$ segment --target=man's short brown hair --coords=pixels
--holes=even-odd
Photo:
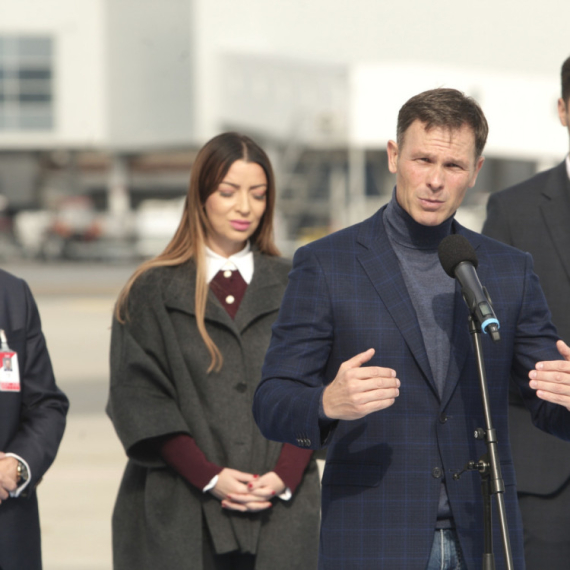
[[[568,104],[570,97],[570,56],[564,62],[562,66],[561,73],[561,92],[562,98],[565,104]]]
[[[452,130],[456,130],[466,125],[472,129],[475,137],[475,148],[476,158],[481,156],[485,145],[488,133],[488,124],[481,108],[477,102],[472,98],[455,89],[443,88],[439,88],[423,92],[411,98],[403,105],[398,114],[397,133],[397,142],[400,147],[404,144],[405,133],[414,121],[418,120],[425,125],[427,130],[435,127]]]

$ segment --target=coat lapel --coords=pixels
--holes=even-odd
[[[214,294],[209,289],[205,315],[206,320],[222,325],[232,331],[238,338],[248,325],[262,315],[279,310],[285,284],[273,270],[271,258],[254,251],[254,271],[252,281],[248,286],[234,320],[233,321]],[[172,280],[166,294],[165,302],[166,306],[195,316],[195,293],[196,271],[193,262],[188,262],[174,269]]]
[[[235,326],[240,333],[244,331],[248,325],[261,316],[279,310],[286,283],[274,271],[271,257],[265,256],[254,250],[254,271],[252,280],[247,288],[239,308],[235,317]]]
[[[401,272],[397,258],[390,244],[383,222],[384,207],[368,222],[362,225],[357,241],[364,247],[358,255],[358,259],[368,276],[406,342],[418,365],[436,394],[437,390],[433,378],[425,346],[415,311]]]
[[[453,394],[457,386],[467,359],[467,355],[471,353],[473,340],[469,331],[468,310],[462,295],[460,285],[456,281],[456,288],[455,292],[452,340],[450,350],[450,357],[449,366],[442,398],[442,410],[447,405]],[[463,235],[468,239],[475,251],[479,249],[480,243],[472,238],[474,234],[468,234],[463,227],[454,220],[452,228],[453,232]],[[483,261],[478,268],[478,273],[483,285],[487,282],[487,270]]]
[[[554,247],[561,259],[568,279],[570,280],[570,249],[567,247],[570,242],[570,182],[568,178],[565,161],[551,172],[546,185],[542,192],[544,200],[541,205],[541,211],[546,225],[553,241]]]
[[[196,270],[193,262],[188,262],[174,268],[171,282],[165,294],[165,305],[170,308],[178,310],[186,313],[195,316],[195,310]],[[208,297],[205,314],[205,320],[218,323],[231,330],[236,336],[240,336],[234,322],[222,306],[212,291],[208,290]]]

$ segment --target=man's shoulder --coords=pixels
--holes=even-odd
[[[21,278],[5,270],[0,269],[0,288],[4,294],[12,294],[18,292],[22,292],[26,286],[25,281]]]
[[[491,254],[506,254],[525,257],[526,254],[520,250],[479,232],[467,228],[463,226],[458,226],[458,232],[466,238],[478,253]]]
[[[528,254],[516,248],[499,241],[495,239],[474,231],[462,227],[461,232],[468,240],[475,249],[478,257],[484,256],[492,262],[496,261],[500,263],[500,261],[503,256],[514,261],[518,261],[523,262],[528,256]]]
[[[358,241],[370,234],[374,234],[374,227],[381,222],[381,209],[370,217],[360,222],[334,232],[328,235],[307,244],[302,249],[316,253],[327,253],[340,254],[343,252],[353,252]]]

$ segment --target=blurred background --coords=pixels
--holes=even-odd
[[[177,226],[196,149],[214,135],[229,128],[249,134],[269,152],[278,180],[277,242],[288,257],[301,244],[367,217],[390,198],[394,182],[385,157],[386,142],[395,137],[397,110],[411,95],[437,86],[456,87],[479,100],[491,125],[484,168],[457,217],[474,230],[481,229],[488,195],[561,161],[568,148],[567,131],[559,126],[556,108],[561,63],[569,54],[570,4],[554,0],[533,3],[516,0],[481,0],[475,4],[444,0],[389,2],[382,0],[278,0],[0,0],[0,260],[2,267],[28,280],[38,301],[58,381],[71,398],[69,425],[57,460],[40,487],[45,570],[110,570],[110,513],[124,463],[123,453],[103,412],[106,397],[110,315],[119,288],[142,259],[161,251]]]

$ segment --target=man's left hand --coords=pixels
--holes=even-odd
[[[570,411],[570,348],[564,341],[557,341],[557,348],[564,360],[540,362],[536,364],[535,370],[530,371],[529,376],[531,378],[530,387],[536,390],[537,396],[543,400],[562,405]]]

